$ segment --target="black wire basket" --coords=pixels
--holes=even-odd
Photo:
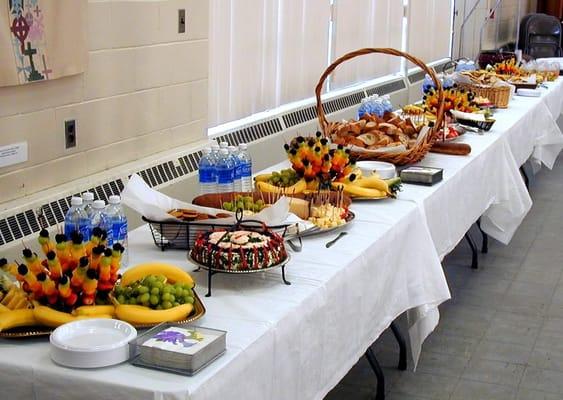
[[[154,244],[163,251],[167,249],[190,250],[198,235],[203,232],[219,229],[228,229],[233,227],[233,223],[213,223],[212,220],[196,221],[155,221],[142,216],[142,220],[148,224],[153,238]],[[274,231],[284,237],[288,237],[288,228],[293,224],[282,224],[273,226],[267,226],[267,228]],[[260,226],[260,222],[249,220],[240,222],[239,227],[244,228],[255,229]]]

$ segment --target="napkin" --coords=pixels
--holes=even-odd
[[[212,223],[235,223],[234,213],[230,213],[223,210],[195,205],[177,200],[149,187],[147,183],[137,174],[133,174],[130,178],[121,195],[123,203],[148,219],[156,221],[181,221],[167,213],[174,208],[195,210],[195,211],[214,215],[218,213],[228,213],[233,216],[229,218],[214,219]],[[281,197],[277,202],[258,213],[250,216],[245,216],[243,220],[251,219],[261,221],[270,226],[284,223],[288,217],[289,211],[290,199],[286,197]]]

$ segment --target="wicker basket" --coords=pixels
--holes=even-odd
[[[430,76],[437,88],[440,104],[436,121],[430,132],[417,145],[399,153],[395,152],[382,153],[364,152],[353,152],[353,156],[360,160],[376,160],[389,162],[398,165],[404,165],[414,163],[420,161],[430,149],[437,136],[437,131],[441,128],[444,116],[443,105],[443,101],[444,97],[442,85],[435,72],[419,59],[407,53],[390,48],[364,48],[346,54],[334,61],[324,72],[321,76],[315,90],[317,105],[316,107],[319,124],[325,136],[330,137],[332,133],[336,131],[342,123],[329,123],[326,118],[325,112],[321,100],[321,93],[323,85],[327,77],[342,63],[358,56],[374,53],[379,53],[403,57],[420,67],[425,72]]]
[[[509,85],[497,86],[487,86],[472,84],[463,83],[459,83],[458,86],[474,93],[475,95],[487,98],[498,108],[507,108],[510,100],[511,94],[511,88]]]

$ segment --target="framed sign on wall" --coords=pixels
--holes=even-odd
[[[0,86],[8,86],[19,85],[55,79],[84,72],[87,64],[87,0],[0,0]]]

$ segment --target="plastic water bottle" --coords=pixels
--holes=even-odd
[[[223,148],[228,149],[228,142],[224,141],[222,142],[220,142],[220,148],[223,149]]]
[[[94,194],[91,192],[85,192],[81,195],[83,203],[83,208],[89,218],[91,218],[91,217],[93,210],[92,208],[94,200]]]
[[[111,222],[109,216],[106,214],[105,209],[106,206],[104,200],[94,200],[92,207],[92,213],[90,218],[92,229],[98,227],[107,232],[107,239],[108,245],[113,242],[113,231]]]
[[[230,157],[229,152],[227,148],[221,148],[219,156],[218,161],[216,165],[217,185],[217,192],[222,193],[230,192],[234,191],[234,163]]]
[[[203,151],[203,155],[199,162],[198,172],[199,176],[199,188],[200,194],[216,193],[217,189],[216,184],[216,164],[215,157],[211,153],[211,149],[206,147]]]
[[[369,114],[368,105],[368,98],[362,98],[360,107],[358,109],[358,119],[365,115],[365,114]]]
[[[83,208],[83,201],[81,197],[71,197],[71,206],[66,215],[65,214],[64,232],[68,239],[72,238],[73,233],[77,232],[82,234],[84,243],[90,239],[91,233],[91,227],[90,220]]]
[[[245,192],[249,192],[253,190],[252,173],[252,160],[248,152],[248,147],[246,143],[241,143],[239,146],[239,152],[238,157],[240,161],[241,173],[241,190]]]
[[[390,100],[390,96],[389,95],[385,95],[381,97],[382,99],[382,103],[384,110],[384,112],[393,112],[393,106]]]
[[[110,235],[108,233],[108,245],[112,245],[118,243],[122,245],[125,250],[122,255],[121,262],[123,266],[127,265],[128,257],[128,226],[127,219],[122,208],[120,196],[116,195],[109,196],[109,203],[105,210],[105,214],[108,219],[112,229],[112,244],[109,243],[109,239]]]
[[[228,148],[231,159],[234,165],[234,191],[238,192],[242,191],[242,185],[241,180],[242,166],[240,160],[238,156],[238,150],[236,146],[229,146]]]

